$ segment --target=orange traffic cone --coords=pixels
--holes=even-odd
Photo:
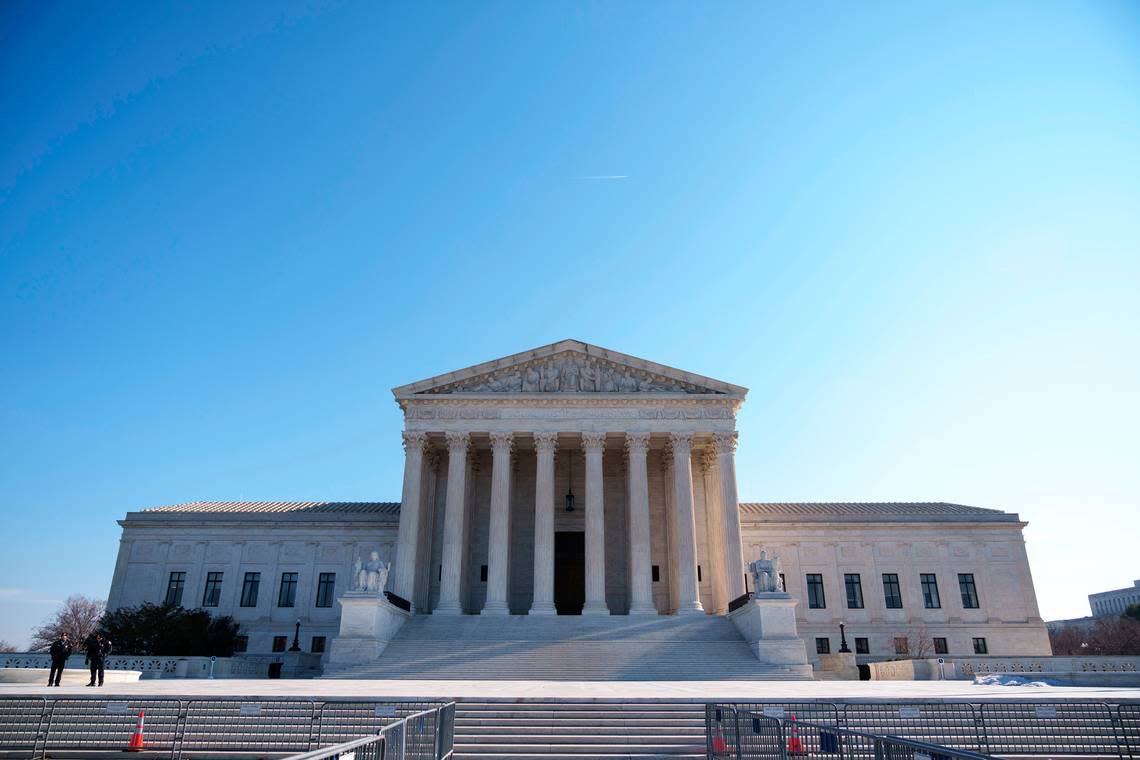
[[[144,729],[144,711],[140,711],[135,730],[131,737],[128,748],[125,751],[132,752],[137,752],[145,750]]]
[[[712,749],[714,754],[726,754],[728,750],[726,740],[722,730],[718,725],[714,734],[712,741]]]
[[[790,733],[787,744],[787,751],[789,755],[801,755],[805,754],[803,740],[799,737],[795,714],[791,712],[790,717],[791,726]]]

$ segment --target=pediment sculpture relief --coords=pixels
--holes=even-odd
[[[678,393],[716,393],[717,391],[648,372],[589,357],[563,356],[529,362],[431,389],[428,393],[478,392],[523,393],[599,392],[603,393],[671,392]]]

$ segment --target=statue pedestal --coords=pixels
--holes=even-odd
[[[380,656],[394,635],[410,617],[411,613],[398,608],[387,601],[381,593],[353,591],[344,594],[338,600],[341,606],[340,629],[338,635],[331,644],[328,663],[333,666],[353,665],[373,662]]]
[[[859,671],[855,653],[844,653],[824,654],[818,655],[820,664],[819,669],[822,677],[835,680],[859,680]]]
[[[811,678],[813,670],[808,662],[805,644],[798,634],[794,611],[797,603],[789,594],[781,592],[758,593],[743,606],[727,615],[748,643],[754,655],[763,663],[786,671],[790,677]]]

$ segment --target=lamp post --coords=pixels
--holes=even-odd
[[[845,635],[845,623],[841,621],[839,625],[841,637],[841,645],[839,651],[841,653],[850,653]]]
[[[295,630],[294,639],[291,646],[289,651],[296,652],[301,651],[299,640],[299,631],[301,623],[301,619],[297,619],[295,625]]]

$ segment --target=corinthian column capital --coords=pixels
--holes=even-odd
[[[447,432],[445,436],[450,453],[456,454],[465,453],[470,443],[470,437],[469,433],[463,432]]]
[[[426,444],[428,437],[427,432],[413,431],[402,431],[403,445],[406,451],[418,449],[422,451]]]
[[[674,453],[689,454],[691,451],[691,446],[693,435],[690,433],[683,433],[675,432],[670,434],[670,440]]]
[[[648,448],[650,434],[646,432],[631,432],[625,434],[625,448],[630,455],[640,455],[644,456]]]
[[[715,433],[713,437],[714,446],[718,454],[731,454],[735,452],[737,446],[738,434],[736,431],[725,433]]]
[[[582,446],[585,451],[590,452],[602,452],[604,448],[606,434],[599,432],[586,432],[582,434]]]
[[[509,453],[513,445],[513,433],[507,432],[491,432],[490,437],[493,451],[500,453]]]
[[[557,433],[549,432],[536,432],[534,435],[536,450],[540,452],[552,452],[557,448],[558,438]]]

